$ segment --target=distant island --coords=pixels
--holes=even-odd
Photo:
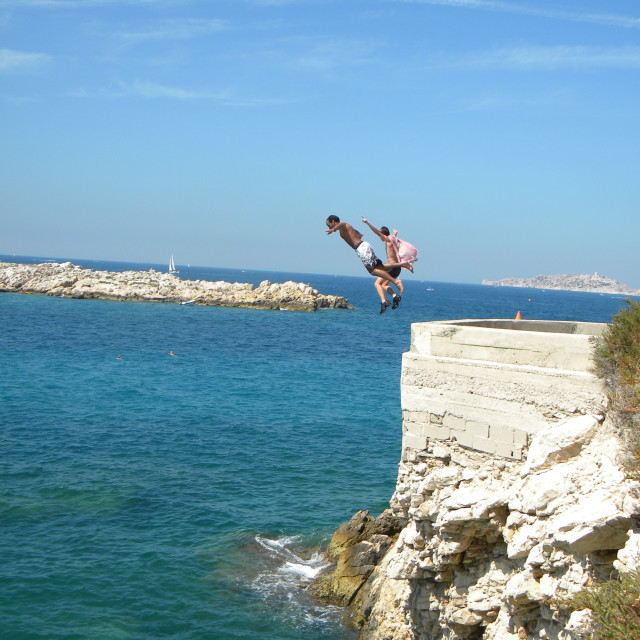
[[[640,289],[634,289],[616,280],[602,276],[596,272],[592,275],[582,274],[539,275],[532,278],[507,278],[495,281],[483,280],[482,285],[533,288],[578,291],[630,295],[636,296],[640,295]]]
[[[265,280],[257,287],[250,283],[231,283],[223,281],[183,280],[172,274],[153,270],[113,272],[84,269],[70,262],[58,263],[24,264],[0,262],[0,292],[39,293],[53,296],[83,299],[104,299],[126,301],[169,302],[187,304],[298,311],[315,311],[321,308],[353,309],[343,296],[321,294],[308,284],[289,281],[282,283],[275,283]]]

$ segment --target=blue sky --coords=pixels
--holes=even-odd
[[[621,0],[341,0],[0,0],[0,253],[165,263],[173,251],[178,264],[367,275],[353,251],[336,235],[326,236],[324,220],[332,212],[365,232],[360,216],[393,228],[421,250],[414,279],[460,282],[559,273],[600,273],[640,288],[640,4]],[[382,254],[382,245],[370,232],[364,235]]]

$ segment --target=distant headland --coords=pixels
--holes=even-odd
[[[592,275],[565,274],[549,275],[539,275],[532,278],[507,278],[495,281],[483,280],[482,285],[520,287],[563,290],[630,295],[636,296],[640,295],[640,289],[634,289],[616,280],[602,276],[596,272]]]
[[[86,298],[130,301],[169,302],[187,304],[299,311],[315,311],[320,308],[353,308],[343,296],[322,295],[308,284],[292,282],[275,283],[265,280],[257,287],[250,283],[198,280],[183,280],[175,275],[154,270],[113,272],[86,269],[68,262],[61,263],[21,264],[0,261],[0,292],[38,293],[47,295],[82,299]]]

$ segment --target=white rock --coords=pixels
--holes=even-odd
[[[534,435],[521,475],[524,476],[534,471],[550,465],[567,460],[575,456],[581,451],[582,447],[592,439],[596,432],[600,422],[599,418],[591,414],[567,419],[557,424],[553,424]]]
[[[512,510],[507,518],[506,523],[506,529],[515,529],[525,524],[529,524],[533,523],[534,519],[526,514],[516,510]]]
[[[620,573],[627,573],[636,570],[640,567],[640,532],[636,531],[633,531],[628,534],[628,538],[623,548],[617,553],[617,558],[614,562],[614,566]]]
[[[401,553],[393,554],[386,565],[385,573],[389,579],[396,580],[409,580],[421,577],[422,573],[419,558],[416,553],[405,548]]]
[[[433,469],[440,462],[429,455],[426,465],[418,456],[401,464],[393,509],[407,519],[405,531],[383,562],[387,596],[377,601],[362,637],[368,640],[414,640],[425,638],[475,637],[481,624],[483,640],[515,640],[526,637],[525,625],[531,638],[563,640],[585,640],[589,621],[588,611],[571,613],[557,604],[610,572],[611,549],[620,548],[615,566],[620,572],[640,566],[640,529],[628,532],[640,512],[638,485],[626,479],[619,463],[618,444],[612,431],[594,416],[582,416],[554,426],[540,435],[527,463],[509,462],[499,470],[495,459],[488,455],[471,457],[451,446],[449,464]],[[417,508],[407,509],[414,495],[423,499],[426,492],[430,496]]]
[[[518,609],[524,606],[541,601],[542,597],[540,585],[529,572],[521,572],[513,576],[507,583],[504,593],[504,598],[512,609]]]
[[[436,520],[435,525],[437,528],[441,528],[445,530],[454,530],[458,529],[460,525],[468,522],[473,519],[473,513],[471,508],[462,508],[449,511],[441,510]]]
[[[444,445],[440,445],[436,444],[433,448],[432,454],[435,458],[442,459],[446,459],[450,458],[451,454],[451,449]]]
[[[436,556],[439,558],[443,558],[461,553],[467,549],[471,543],[473,539],[469,537],[458,541],[452,540],[442,540],[438,546],[436,552]]]
[[[603,549],[618,549],[624,546],[631,520],[628,515],[619,510],[612,498],[595,495],[578,506],[552,517],[549,522],[548,532],[556,544],[567,545],[571,550],[580,554],[584,554]]]
[[[471,481],[475,477],[477,473],[476,470],[469,468],[464,468],[462,472],[462,478],[460,478],[464,481]]]
[[[401,544],[412,546],[418,536],[422,537],[421,536],[417,529],[416,523],[414,521],[410,521],[407,526],[403,528],[399,537],[399,540]]]
[[[633,481],[627,481],[626,484],[628,490],[623,499],[623,511],[628,514],[632,515],[640,513],[640,483]]]
[[[566,465],[558,465],[536,474],[532,474],[526,477],[523,482],[514,487],[513,496],[509,501],[509,509],[531,514],[542,513],[550,502],[560,496],[566,496],[572,493],[574,486],[571,480],[571,474],[576,469]]]
[[[558,579],[548,574],[546,574],[541,576],[539,583],[540,587],[540,591],[543,598],[550,599],[554,598],[558,589]]]
[[[541,566],[547,562],[548,557],[544,550],[544,543],[539,543],[532,548],[527,557],[526,564],[530,566],[537,567]]]
[[[454,510],[472,506],[487,496],[487,492],[486,491],[471,487],[463,487],[456,490],[446,499],[442,501],[442,506],[447,509]]]
[[[452,612],[447,618],[451,623],[458,625],[472,627],[479,625],[482,620],[482,616],[479,615],[468,609],[464,608],[462,609],[458,609]]]
[[[456,484],[461,479],[461,469],[457,466],[448,466],[433,471],[426,476],[420,487],[425,491],[433,491],[438,488],[443,488],[450,485]]]
[[[592,610],[585,609],[572,612],[566,625],[564,630],[559,633],[559,640],[585,640],[591,636],[592,624],[592,619],[593,615],[591,611]]]
[[[517,559],[527,557],[530,551],[540,543],[546,536],[546,523],[536,519],[532,524],[524,524],[514,532],[507,546],[507,556],[511,559]]]

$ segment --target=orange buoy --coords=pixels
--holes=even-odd
[[[521,313],[519,309],[516,315],[515,320],[520,320],[522,319],[521,317]]]

